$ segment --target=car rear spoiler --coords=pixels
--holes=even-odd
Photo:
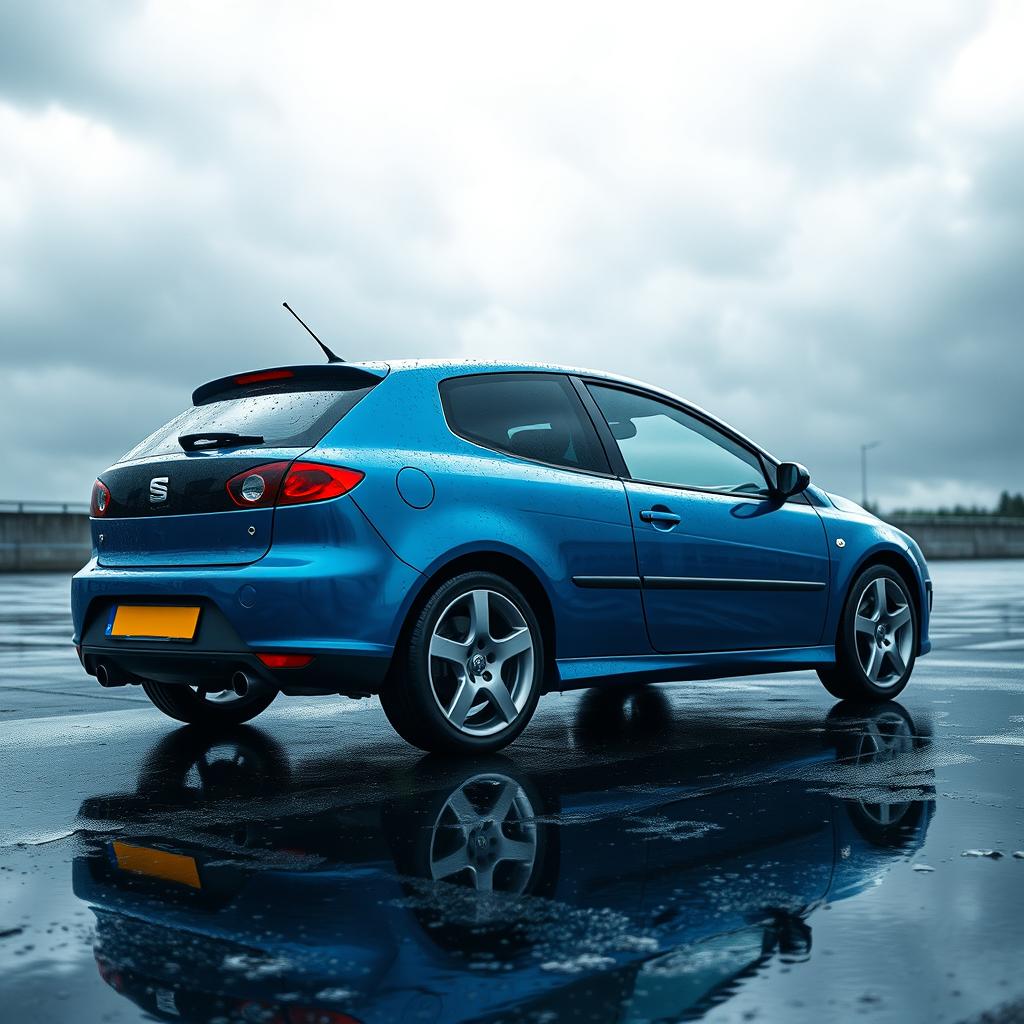
[[[193,404],[197,406],[225,399],[263,393],[316,390],[350,390],[377,385],[387,374],[389,369],[386,363],[367,364],[329,363],[325,364],[276,367],[240,373],[210,381],[195,389],[192,395]]]

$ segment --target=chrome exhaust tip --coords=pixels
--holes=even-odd
[[[109,672],[106,665],[102,662],[96,665],[96,676],[97,680],[101,686],[107,687],[111,686]]]
[[[250,679],[246,672],[239,670],[234,673],[231,678],[231,687],[237,696],[244,697],[247,693],[251,684]]]

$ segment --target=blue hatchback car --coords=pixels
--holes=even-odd
[[[84,666],[104,687],[140,683],[156,707],[181,722],[234,724],[251,719],[282,694],[379,695],[388,719],[406,740],[426,750],[494,750],[511,742],[527,725],[543,692],[601,685],[707,678],[813,668],[836,698],[882,701],[900,694],[928,640],[931,583],[923,555],[913,539],[849,501],[814,487],[802,465],[780,461],[710,414],[657,388],[610,375],[553,366],[459,361],[408,361],[278,367],[218,379],[195,390],[191,407],[136,446],[96,481],[92,502],[93,558],[72,580],[75,641]]]

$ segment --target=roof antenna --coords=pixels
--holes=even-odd
[[[324,352],[329,363],[341,363],[346,361],[335,353],[325,344],[318,337],[290,306],[287,302],[283,302],[284,307],[300,324],[313,338]]]

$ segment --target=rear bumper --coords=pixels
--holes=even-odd
[[[137,646],[83,645],[81,649],[82,663],[88,673],[95,676],[101,663],[114,686],[152,681],[187,685],[207,683],[222,689],[238,670],[287,695],[342,694],[350,696],[363,696],[378,692],[389,667],[390,657],[353,654],[318,654],[304,667],[271,670],[251,651],[162,650]]]
[[[107,568],[92,560],[72,579],[72,608],[75,636],[86,669],[94,675],[100,659],[108,661],[130,681],[142,679],[183,683],[226,678],[242,667],[286,693],[374,692],[386,673],[409,600],[421,575],[396,557],[353,504],[343,499],[318,505],[275,510],[274,545],[265,557],[248,565]],[[119,602],[201,606],[197,636],[191,641],[114,640],[104,635],[111,608]],[[257,658],[258,653],[312,654],[314,660],[306,668],[269,670]]]
[[[261,616],[247,616],[236,600],[234,608],[211,579],[141,579],[142,574],[133,572],[128,580],[119,572],[116,586],[109,579],[103,569],[72,580],[77,602],[86,603],[76,641],[85,670],[94,677],[102,663],[112,686],[150,681],[168,683],[229,685],[232,675],[240,670],[286,694],[345,693],[356,696],[378,691],[390,664],[393,646],[360,637],[309,635],[308,620],[283,594],[271,629]],[[113,639],[105,634],[115,608],[124,603],[199,605],[200,613],[194,640]],[[313,661],[300,668],[268,669],[258,654],[307,654]]]

